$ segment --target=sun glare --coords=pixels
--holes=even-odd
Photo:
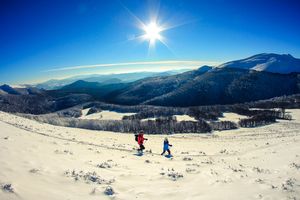
[[[146,39],[150,40],[150,42],[155,42],[156,40],[160,40],[161,38],[161,34],[160,36],[161,29],[155,22],[151,22],[151,23],[144,27],[145,35],[144,35]]]
[[[159,14],[164,14],[160,11],[160,7],[159,3],[154,5],[150,6],[150,11],[149,15],[148,24],[146,23],[129,10],[128,8],[124,6],[125,8],[134,19],[136,24],[136,27],[140,29],[140,31],[138,34],[134,34],[129,37],[128,35],[128,41],[137,40],[135,41],[143,42],[147,42],[148,44],[148,53],[155,49],[156,43],[159,43],[168,48],[170,52],[173,52],[171,48],[169,47],[168,42],[169,41],[163,33],[171,29],[187,24],[182,22],[178,23],[173,23],[170,19],[166,21],[166,17],[164,21]]]

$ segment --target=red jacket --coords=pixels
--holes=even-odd
[[[145,140],[143,136],[143,134],[139,134],[138,137],[138,143],[139,145],[143,144],[144,140]]]

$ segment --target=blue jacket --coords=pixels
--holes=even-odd
[[[163,148],[163,150],[168,150],[169,148],[169,142],[168,141],[164,141]]]

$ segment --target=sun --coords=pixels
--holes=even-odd
[[[148,53],[155,52],[152,50],[155,50],[156,43],[160,44],[159,47],[164,46],[171,52],[173,52],[168,43],[170,41],[168,37],[171,35],[165,35],[165,32],[188,23],[180,21],[173,23],[171,19],[165,19],[167,18],[163,17],[163,13],[160,10],[160,4],[155,5],[151,5],[149,11],[150,9],[149,17],[147,21],[149,23],[146,23],[132,12],[126,7],[124,6],[125,8],[133,18],[135,22],[135,26],[139,29],[138,33],[129,34],[127,41],[137,41],[141,43],[147,42],[148,44]],[[161,16],[158,15],[160,14]]]
[[[155,42],[157,40],[161,40],[162,36],[161,37],[160,33],[162,30],[160,26],[155,22],[152,22],[150,23],[144,27],[145,35],[144,34],[145,39],[149,40],[151,42]]]

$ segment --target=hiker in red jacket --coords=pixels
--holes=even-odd
[[[144,133],[145,132],[141,131],[140,132],[138,135],[138,143],[140,147],[138,150],[139,151],[143,152],[143,151],[145,148],[143,144],[144,142],[144,140],[149,140],[146,138],[144,138]]]

